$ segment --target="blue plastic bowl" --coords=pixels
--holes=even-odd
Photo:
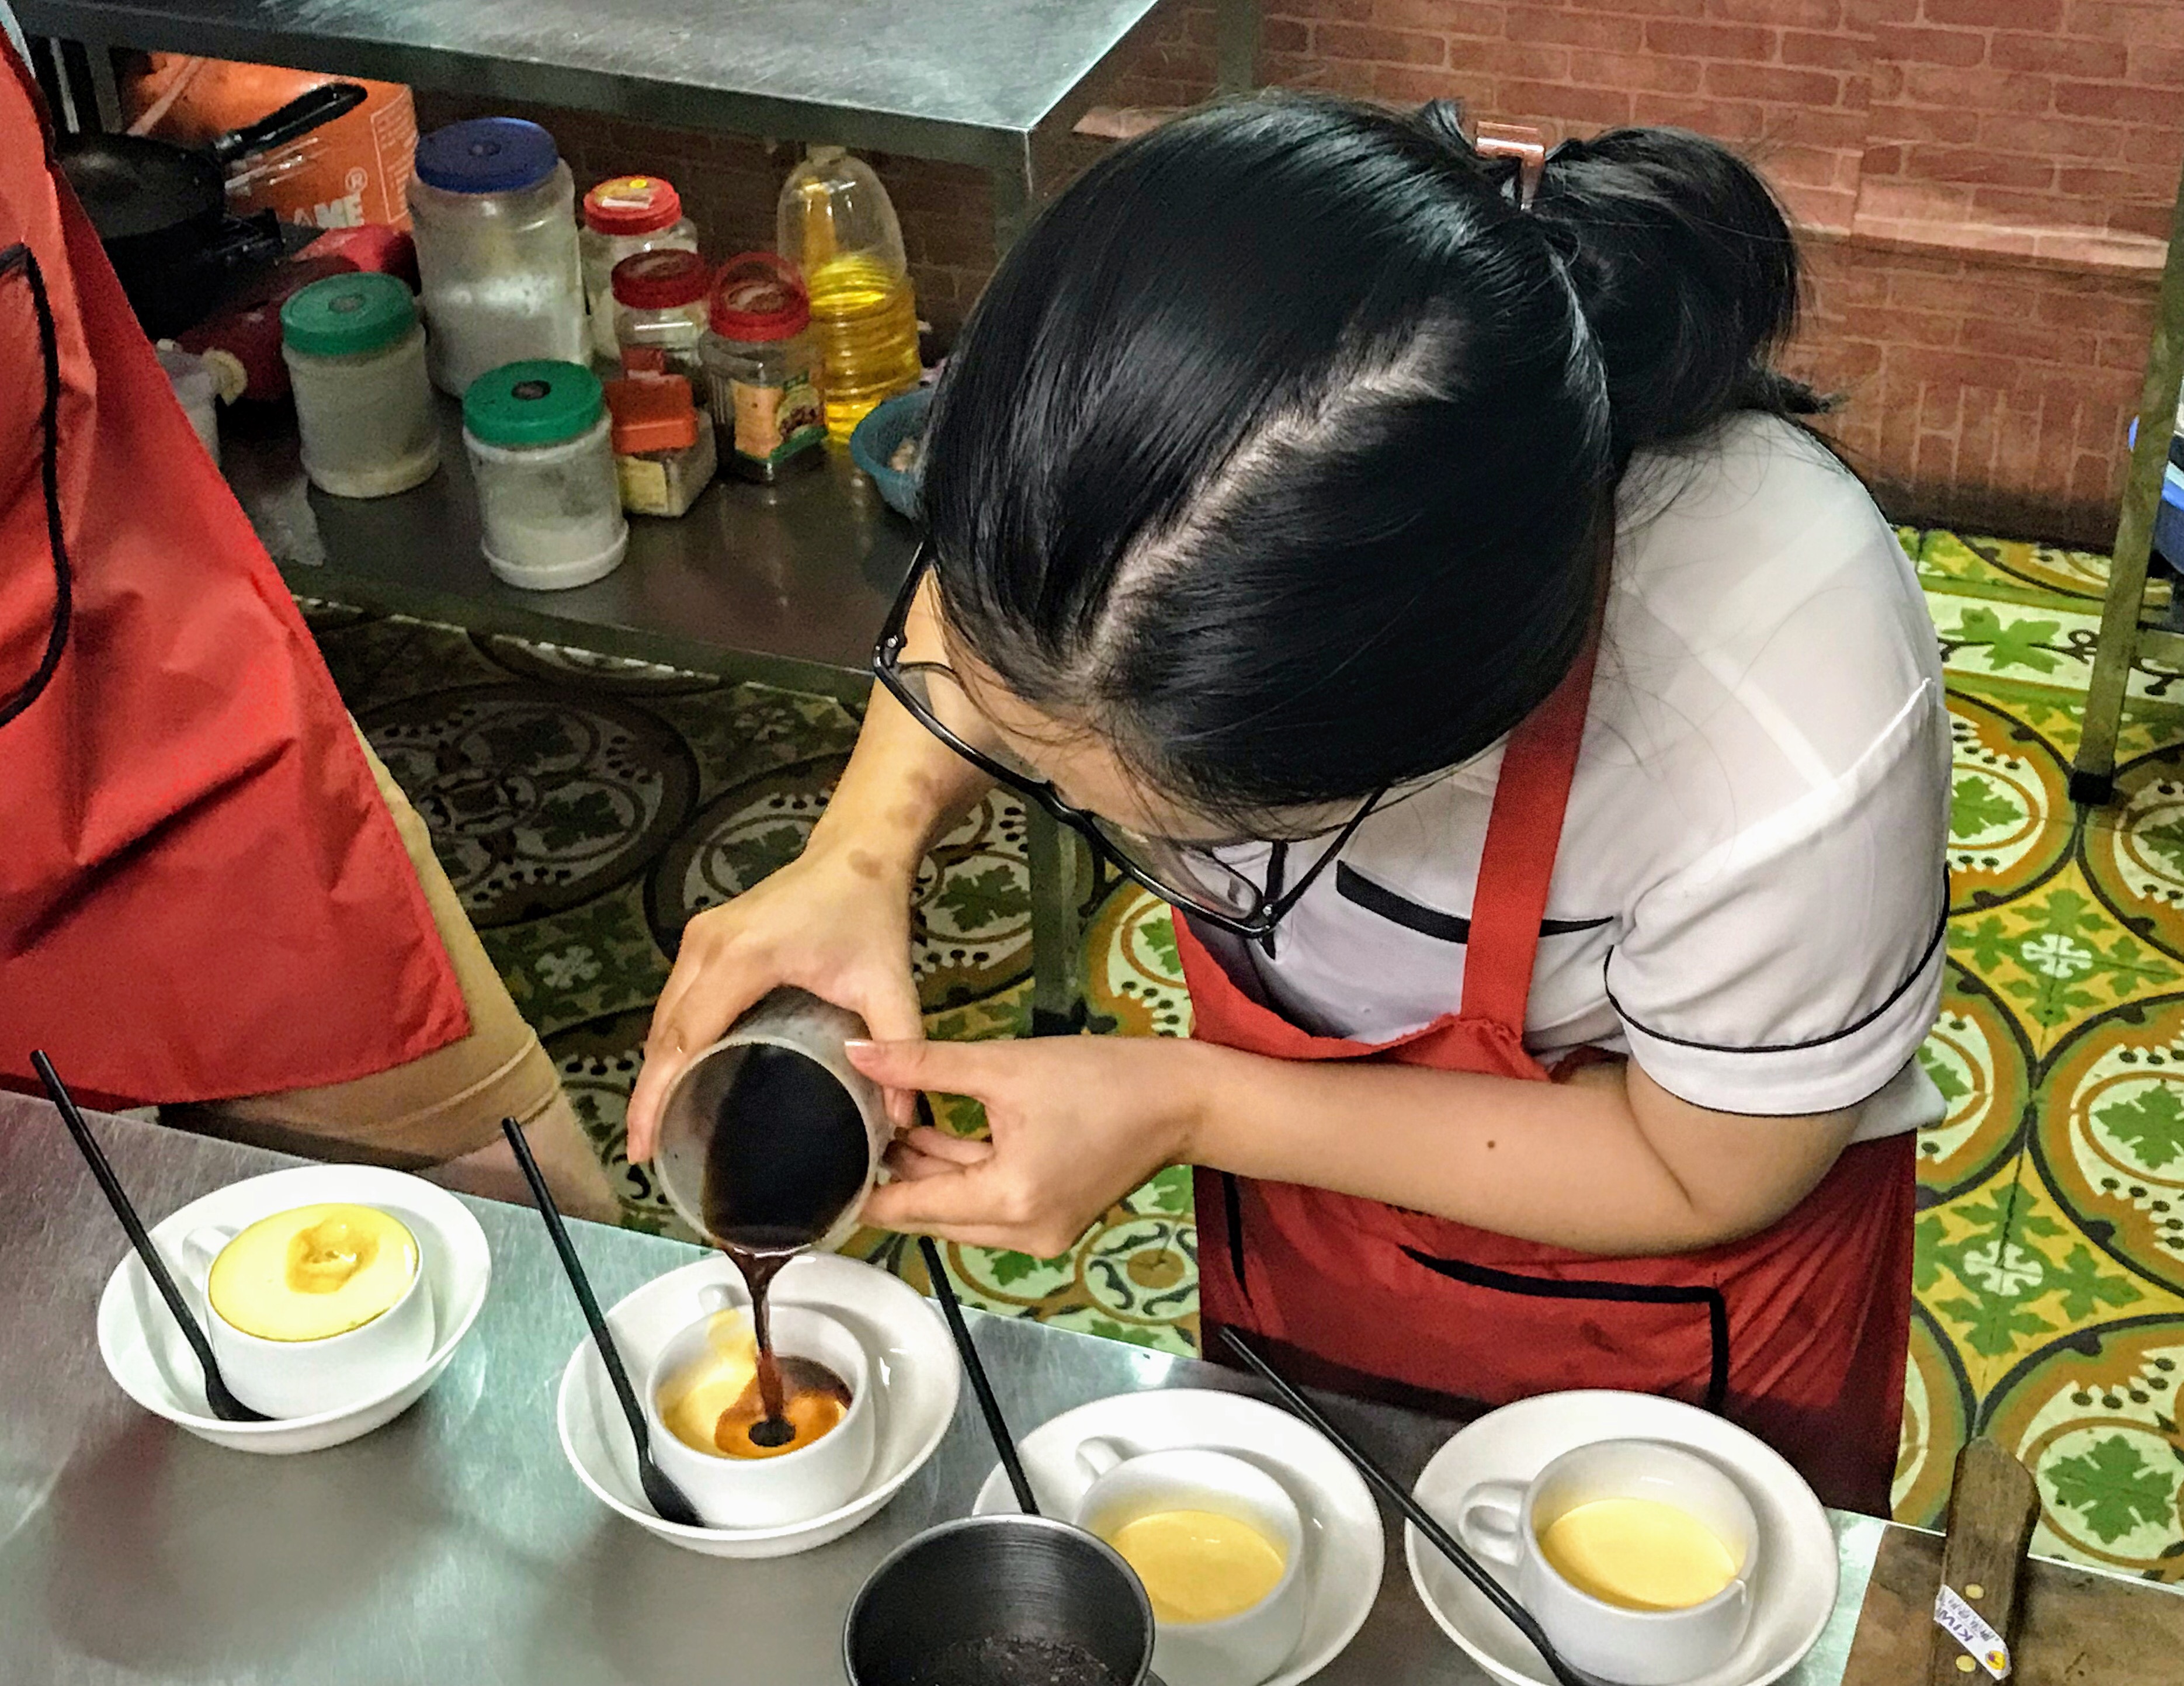
[[[850,444],[853,461],[875,483],[889,508],[914,521],[919,515],[918,491],[922,464],[905,473],[890,466],[890,460],[903,441],[922,433],[935,389],[922,386],[883,401],[867,414],[854,430]]]

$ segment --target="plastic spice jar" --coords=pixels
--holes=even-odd
[[[710,301],[709,329],[701,350],[716,418],[727,437],[724,465],[743,477],[770,483],[789,467],[816,465],[827,430],[816,346],[810,332],[810,304],[794,268],[773,254],[753,253],[733,257],[723,266]]]
[[[521,360],[582,360],[588,349],[571,176],[547,131],[521,119],[486,118],[446,126],[420,141],[409,193],[426,319],[431,329],[428,361],[434,382],[456,396],[487,371]]]
[[[611,360],[618,356],[610,276],[616,263],[638,253],[659,248],[699,249],[696,226],[683,215],[679,196],[671,184],[657,176],[625,176],[604,180],[590,189],[582,200],[582,226],[579,240],[582,271],[593,355]]]
[[[710,267],[694,251],[665,248],[627,257],[616,266],[610,279],[615,304],[615,327],[621,366],[627,374],[681,374],[702,392],[705,375],[699,349],[709,323],[708,300],[714,276]]]
[[[406,490],[429,477],[439,466],[439,435],[425,361],[425,337],[408,287],[389,275],[359,273],[329,276],[297,291],[281,308],[282,351],[294,395],[305,472],[315,485],[333,495],[353,498],[382,497]]]
[[[496,368],[473,382],[464,398],[465,441],[480,500],[485,558],[497,578],[527,589],[557,589],[586,584],[610,572],[624,555],[627,538],[601,384],[588,366],[564,361],[530,360]]]
[[[694,404],[689,381],[679,376],[634,376],[605,383],[604,394],[610,417],[610,432],[623,505],[631,513],[674,517],[684,515],[713,477],[716,461],[714,428],[710,418]]]

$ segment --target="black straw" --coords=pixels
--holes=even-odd
[[[1414,1497],[1352,1442],[1302,1393],[1278,1372],[1234,1328],[1223,1324],[1219,1331],[1225,1343],[1292,1410],[1334,1443],[1367,1480],[1513,1625],[1538,1653],[1561,1686],[1603,1686],[1596,1677],[1563,1661],[1532,1615]]]
[[[1035,1516],[1040,1514],[1014,1441],[971,1337],[942,1258],[932,1237],[922,1235],[917,1242],[937,1298],[960,1354],[997,1454],[1008,1479],[1021,1512]]]
[[[44,1052],[33,1050],[31,1058],[37,1075],[155,1286],[201,1365],[209,1408],[215,1417],[229,1421],[265,1421],[272,1419],[237,1400],[222,1378],[208,1340],[120,1182],[108,1158]]]
[[[685,1526],[705,1527],[704,1520],[678,1486],[656,1464],[650,1454],[649,1428],[615,1342],[569,1237],[556,1203],[520,1126],[513,1118],[503,1118],[502,1129],[524,1175],[620,1403],[634,1441],[640,1481],[649,1501],[664,1521]]]

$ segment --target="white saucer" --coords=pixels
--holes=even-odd
[[[1835,1605],[1839,1571],[1836,1545],[1825,1510],[1806,1482],[1780,1455],[1747,1432],[1696,1407],[1651,1395],[1595,1389],[1552,1393],[1520,1401],[1484,1415],[1456,1433],[1426,1465],[1413,1489],[1415,1498],[1452,1531],[1462,1498],[1477,1482],[1490,1480],[1528,1481],[1556,1456],[1580,1444],[1611,1438],[1655,1440],[1688,1449],[1719,1465],[1743,1490],[1758,1519],[1759,1565],[1751,1626],[1730,1661],[1686,1686],[1764,1686],[1791,1669],[1815,1643]],[[1479,1665],[1509,1686],[1554,1686],[1550,1674],[1520,1633],[1459,1572],[1407,1523],[1404,1549],[1414,1584],[1435,1621]],[[1514,1574],[1488,1565],[1507,1585]]]
[[[1369,1616],[1385,1566],[1383,1523],[1369,1490],[1345,1456],[1316,1430],[1285,1411],[1247,1396],[1209,1389],[1150,1389],[1097,1399],[1048,1421],[1020,1440],[1018,1449],[1036,1499],[1047,1515],[1072,1516],[1092,1477],[1076,1459],[1076,1448],[1089,1438],[1103,1438],[1131,1454],[1178,1448],[1214,1449],[1240,1455],[1281,1481],[1303,1519],[1311,1592],[1303,1634],[1288,1664],[1264,1686],[1297,1686],[1334,1661]],[[1005,1474],[997,1464],[982,1486],[973,1507],[974,1516],[1017,1510]]]
[[[820,1307],[849,1327],[864,1346],[881,1387],[873,1469],[855,1498],[834,1510],[799,1524],[755,1529],[716,1528],[668,1523],[653,1511],[644,1498],[628,1427],[595,1347],[588,1336],[575,1349],[564,1371],[556,1404],[561,1449],[580,1479],[602,1503],[671,1544],[711,1556],[746,1559],[779,1557],[809,1550],[850,1532],[878,1512],[933,1454],[953,1420],[960,1383],[960,1361],[939,1312],[903,1281],[876,1268],[835,1255],[811,1254],[791,1262],[775,1281],[772,1304]],[[736,1304],[749,1304],[741,1276],[726,1257],[714,1254],[656,1279],[627,1296],[605,1314],[627,1370],[640,1379],[670,1337],[707,1312],[699,1292],[714,1283],[727,1285]]]
[[[208,1225],[233,1229],[295,1206],[348,1201],[377,1207],[402,1220],[417,1239],[421,1270],[433,1300],[435,1345],[421,1370],[398,1387],[342,1411],[263,1422],[228,1422],[209,1414],[199,1365],[133,1248],[117,1264],[100,1298],[97,1326],[100,1353],[114,1381],[139,1405],[208,1441],[229,1449],[265,1454],[307,1453],[351,1441],[393,1419],[421,1396],[443,1372],[485,1302],[493,1270],[485,1234],[476,1219],[454,1195],[417,1177],[385,1168],[315,1164],[274,1172],[229,1185],[188,1203],[150,1229],[151,1237],[198,1315],[205,1315],[182,1249],[183,1237]]]

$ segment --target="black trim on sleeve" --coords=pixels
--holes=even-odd
[[[1878,1020],[1922,977],[1943,939],[1951,910],[1946,878],[1941,914],[1925,947],[1913,969],[1880,1004],[1850,1025],[1830,1034],[1803,1041],[1747,1046],[1724,1045],[1679,1037],[1648,1027],[1625,1009],[1605,981],[1606,962],[1603,963],[1603,985],[1610,1006],[1627,1026],[1652,1039],[1673,1046],[1715,1052],[1767,1054],[1801,1051],[1818,1047],[1854,1036]]]
[[[1414,902],[1361,874],[1346,862],[1336,862],[1335,885],[1339,896],[1367,911],[1429,938],[1455,944],[1468,944],[1471,921],[1466,917],[1451,914]],[[1584,920],[1542,919],[1539,932],[1544,937],[1592,930],[1611,923],[1611,916]]]

